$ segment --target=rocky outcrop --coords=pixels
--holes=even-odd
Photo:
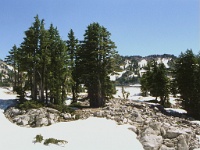
[[[184,115],[174,115],[167,114],[162,110],[161,110],[159,105],[155,105],[146,103],[122,100],[118,99],[113,99],[108,102],[104,108],[88,109],[76,110],[76,116],[68,113],[61,113],[56,110],[49,108],[33,109],[26,111],[22,111],[12,107],[12,108],[6,110],[5,115],[10,118],[10,120],[19,125],[24,126],[37,127],[49,125],[61,121],[70,121],[76,118],[85,119],[89,117],[106,117],[104,118],[115,120],[119,125],[124,124],[131,124],[130,130],[136,133],[138,139],[142,144],[145,150],[192,150],[200,147],[199,140],[197,135],[200,135],[200,125],[190,122],[190,118],[188,118]]]
[[[108,103],[106,107],[100,109],[96,109],[78,110],[77,112],[80,116],[80,118],[87,118],[91,116],[98,117],[105,117],[109,119],[115,120],[119,124],[129,124],[133,126],[129,129],[137,134],[137,138],[142,144],[145,150],[192,150],[200,147],[199,140],[196,136],[200,134],[200,126],[191,122],[189,117],[188,119],[185,115],[177,114],[173,114],[171,115],[163,110],[161,112],[160,106],[151,104],[131,101],[113,99]]]
[[[12,107],[8,109],[4,113],[6,117],[14,123],[21,126],[32,127],[36,127],[47,126],[53,124],[57,122],[64,121],[70,121],[76,119],[71,114],[67,113],[61,113],[55,109],[44,107],[45,108],[35,109],[26,110],[28,111],[18,109],[13,107]]]

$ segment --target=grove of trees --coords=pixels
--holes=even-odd
[[[87,91],[90,104],[91,107],[103,107],[107,99],[111,97],[115,90],[114,82],[110,80],[110,75],[121,70],[120,66],[124,64],[124,59],[117,54],[115,44],[111,39],[111,33],[107,31],[107,29],[98,23],[89,24],[87,27],[82,42],[75,37],[74,31],[71,29],[68,34],[68,38],[65,42],[60,36],[58,29],[51,24],[48,29],[45,28],[44,21],[39,19],[38,15],[37,15],[32,25],[24,32],[25,36],[20,46],[18,47],[14,45],[7,56],[6,61],[9,65],[13,66],[13,71],[10,72],[9,81],[12,81],[13,88],[19,95],[20,100],[22,103],[26,101],[26,91],[30,91],[32,100],[46,104],[50,103],[57,105],[62,105],[66,99],[67,92],[72,93],[72,98],[74,103],[77,102],[77,97],[80,90],[80,85],[84,85]],[[140,78],[141,88],[143,95],[149,94],[157,98],[159,97],[161,105],[165,106],[168,102],[168,98],[170,93],[174,95],[180,94],[181,96],[183,107],[192,115],[200,118],[200,54],[196,55],[193,54],[192,50],[188,50],[184,53],[181,53],[179,57],[174,61],[169,62],[171,70],[167,69],[164,64],[157,64],[156,61],[150,61],[146,67],[146,73]],[[137,71],[137,63],[134,59],[129,66],[129,72],[126,73],[117,81],[121,84],[125,84],[131,82],[139,82],[134,78],[129,78],[130,74]],[[2,79],[3,74],[0,74],[0,79]]]
[[[191,51],[193,50],[188,50],[184,53],[181,53],[174,63],[171,68],[171,70],[166,69],[164,65],[165,64],[158,64],[154,61],[150,62],[146,68],[147,72],[142,77],[140,80],[142,86],[141,88],[143,95],[147,95],[149,92],[151,96],[160,97],[160,102],[164,107],[167,103],[168,97],[170,93],[174,95],[179,94],[180,94],[180,98],[182,101],[182,105],[185,110],[187,110],[188,114],[193,116],[197,118],[200,118],[200,67],[200,54],[196,55]],[[170,77],[166,76],[170,73],[168,72],[172,73]]]
[[[25,36],[20,46],[18,47],[14,45],[6,59],[7,63],[13,66],[13,88],[20,96],[21,103],[25,101],[26,91],[31,91],[31,99],[35,101],[39,101],[43,103],[50,103],[58,105],[62,105],[65,101],[67,92],[72,92],[74,102],[77,102],[77,94],[79,91],[79,85],[84,84],[87,90],[90,102],[90,106],[95,107],[100,107],[104,105],[106,99],[112,95],[113,89],[113,85],[108,75],[114,71],[115,65],[115,58],[117,54],[115,50],[116,47],[114,43],[110,38],[111,35],[105,27],[101,26],[97,23],[90,24],[85,32],[83,41],[80,41],[76,38],[72,29],[68,32],[68,40],[65,41],[61,39],[58,29],[51,24],[49,29],[45,29],[44,20],[40,20],[37,14],[32,25],[25,32]]]
[[[177,60],[175,66],[174,75],[175,81],[175,85],[177,85],[177,92],[181,94],[181,98],[183,99],[183,106],[187,111],[190,114],[196,117],[200,118],[200,73],[200,55],[194,55],[194,52],[193,54],[192,50],[188,50],[184,53],[181,53],[181,54]]]
[[[168,102],[169,86],[169,80],[167,76],[167,71],[163,63],[159,64],[158,65],[156,61],[153,61],[149,62],[146,68],[147,71],[146,74],[143,75],[140,80],[142,86],[141,87],[142,92],[145,97],[149,92],[150,92],[152,96],[156,97],[156,101],[158,96],[159,98],[160,96],[160,102],[163,106]]]

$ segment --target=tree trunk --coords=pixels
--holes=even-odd
[[[32,93],[31,96],[32,94],[32,99],[35,100],[37,100],[37,90],[36,77],[36,69],[35,65],[33,71],[33,76],[32,84],[33,86]]]
[[[72,97],[73,103],[77,103],[76,90],[76,89],[75,85],[72,85]]]
[[[106,104],[105,103],[104,99],[102,95],[101,83],[99,79],[98,80],[95,86],[94,86],[88,91],[88,95],[90,100],[90,106],[95,108],[102,107]]]

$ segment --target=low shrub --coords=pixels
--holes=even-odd
[[[80,115],[78,114],[75,115],[75,120],[76,120],[80,119]]]
[[[24,110],[33,109],[37,109],[43,107],[43,104],[37,101],[32,100],[28,100],[22,103],[20,103],[18,107],[20,107],[18,108]]]
[[[168,100],[166,103],[165,101],[164,107],[167,108],[171,108],[171,104]]]
[[[36,143],[41,143],[43,140],[43,136],[41,135],[36,135],[35,140]]]
[[[52,104],[48,104],[48,107],[52,108],[64,113],[74,113],[74,110],[68,106],[64,105],[58,105]]]
[[[68,143],[68,142],[64,140],[60,140],[53,138],[48,138],[47,140],[46,138],[43,144],[46,145],[53,144],[62,145]],[[40,143],[44,140],[42,135],[36,135],[34,143],[35,142],[36,143]]]
[[[77,102],[75,103],[73,103],[68,106],[73,107],[81,108],[79,107],[81,107],[81,103]]]
[[[45,145],[54,144],[58,144],[56,145],[61,144],[65,144],[67,142],[64,140],[59,140],[52,138],[47,138],[49,139],[45,139],[44,144]]]

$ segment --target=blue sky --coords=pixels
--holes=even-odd
[[[67,35],[71,27],[74,31],[76,36],[79,40],[83,40],[83,35],[87,27],[90,23],[97,22],[107,28],[112,35],[111,38],[116,44],[118,53],[121,55],[138,55],[145,56],[153,54],[173,54],[177,56],[182,52],[184,52],[188,49],[192,49],[196,55],[200,50],[200,0],[0,0],[0,58],[4,59],[15,43],[18,47],[23,40],[24,32],[30,27],[34,21],[34,17],[37,13],[40,19],[45,19],[46,28],[49,28],[51,22],[52,24],[57,27],[63,40],[67,40]]]

